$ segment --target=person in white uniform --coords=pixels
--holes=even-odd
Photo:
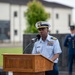
[[[52,60],[54,63],[53,70],[47,71],[46,70],[45,75],[59,75],[59,74],[58,66],[57,65],[59,56],[62,51],[61,50],[60,45],[58,39],[50,35],[49,34],[49,30],[50,24],[48,22],[44,21],[40,21],[36,23],[36,28],[38,29],[40,37],[40,39],[35,42],[34,45],[32,52],[32,54],[38,54],[39,53],[44,56],[50,60]]]

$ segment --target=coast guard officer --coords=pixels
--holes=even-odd
[[[46,71],[45,74],[48,75],[59,75],[57,63],[58,63],[58,58],[60,53],[62,52],[60,46],[58,39],[50,35],[49,34],[49,26],[50,26],[48,22],[42,21],[40,21],[36,23],[36,28],[37,28],[39,32],[40,38],[39,40],[35,42],[32,52],[32,54],[38,54],[39,53],[44,56],[50,60],[52,60],[54,63],[53,70],[49,71]]]
[[[71,34],[68,34],[65,39],[64,42],[64,46],[68,48],[68,59],[69,57],[68,62],[69,74],[70,75],[72,75],[72,71],[73,61],[75,58],[75,26],[71,25],[73,26],[70,26],[70,28]]]

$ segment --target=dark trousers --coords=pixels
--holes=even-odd
[[[59,75],[58,68],[57,64],[55,63],[54,62],[53,70],[47,71],[46,70],[45,75]]]
[[[70,54],[72,55],[69,55],[68,63],[68,67],[69,75],[72,75],[72,73],[73,67],[72,69],[73,65],[73,61],[75,58],[75,54]]]

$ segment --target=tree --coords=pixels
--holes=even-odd
[[[38,1],[34,0],[31,2],[29,2],[27,6],[28,6],[27,12],[25,14],[27,22],[27,27],[25,31],[25,33],[37,33],[38,32],[36,28],[35,27],[35,23],[39,21],[44,21],[48,19],[49,18],[49,14],[46,12],[45,11],[43,5]]]

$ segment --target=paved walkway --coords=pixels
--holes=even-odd
[[[24,45],[21,43],[0,43],[0,48],[5,47],[22,47]]]

